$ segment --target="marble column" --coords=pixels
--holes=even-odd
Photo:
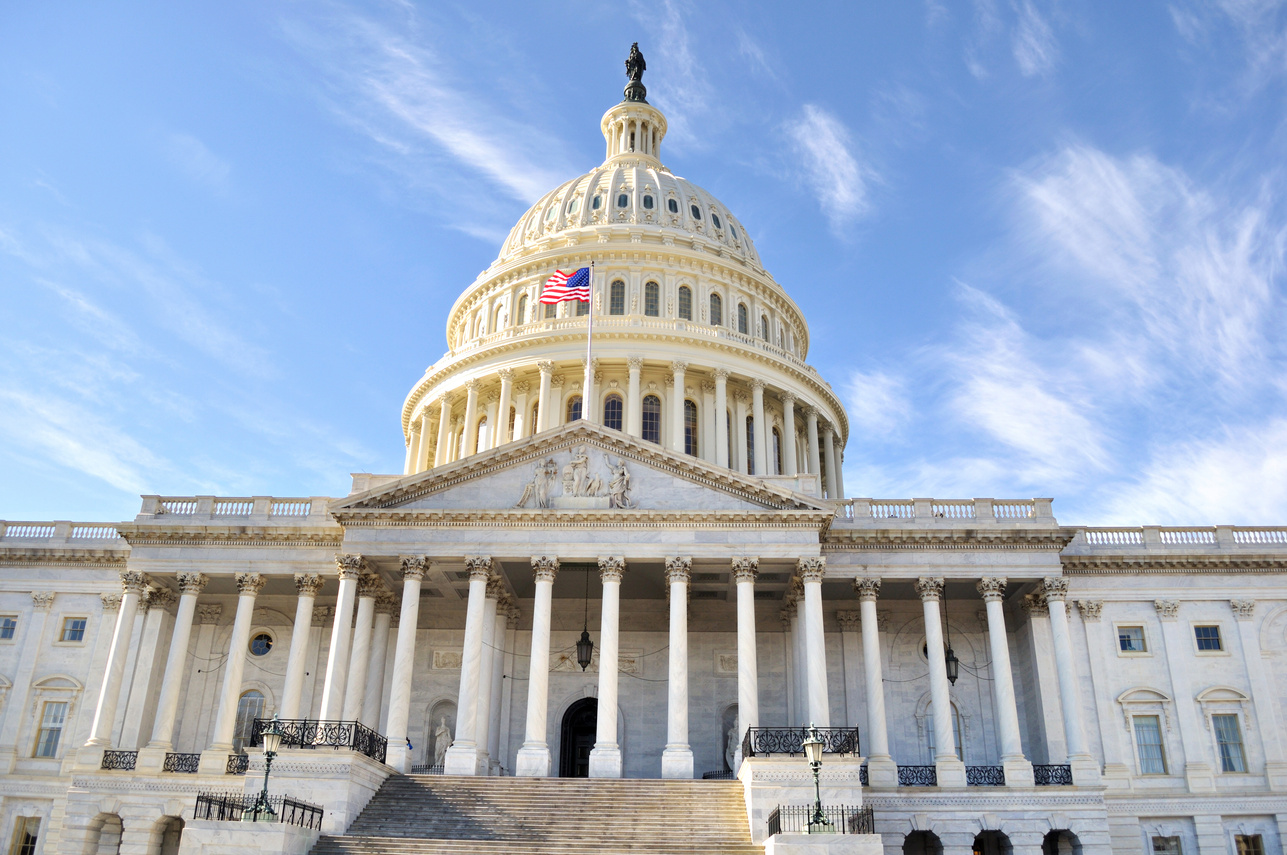
[[[509,425],[509,412],[512,406],[513,382],[513,370],[506,368],[498,371],[500,382],[499,402],[497,413],[497,421],[493,430],[494,446],[498,447],[511,441]],[[522,419],[516,416],[516,423]]]
[[[552,361],[539,361],[538,366],[540,374],[537,408],[537,423],[536,433],[547,429],[551,420],[551,415],[555,405],[552,399],[551,392],[552,379],[554,367]]]
[[[483,643],[483,628],[488,584],[491,578],[492,560],[486,556],[470,556],[465,559],[469,577],[469,588],[458,695],[455,739],[448,749],[444,762],[444,773],[450,775],[476,775],[478,761],[476,740],[478,700]]]
[[[426,557],[404,557],[401,562],[402,575],[404,580],[391,683],[388,719],[386,726],[388,745],[386,763],[403,774],[409,770],[412,759],[407,748],[411,687],[414,669],[420,591],[423,576],[430,565]]]
[[[644,358],[637,356],[631,356],[627,358],[628,374],[628,387],[626,405],[625,423],[626,433],[631,436],[638,438],[642,436],[642,414],[641,373]]]
[[[824,453],[827,497],[833,500],[839,500],[843,498],[839,492],[839,484],[837,476],[837,464],[834,446],[834,430],[829,424],[822,427],[822,445]]]
[[[728,422],[727,381],[729,371],[722,369],[717,369],[713,372],[715,380],[715,411],[716,465],[730,468]]]
[[[731,468],[743,474],[751,474],[747,459],[751,456],[748,452],[748,435],[746,430],[747,408],[749,397],[743,391],[739,390],[733,394],[732,445],[730,452],[735,459],[731,461]]]
[[[737,593],[738,691],[738,740],[739,746],[749,728],[759,727],[757,644],[754,586],[758,573],[758,557],[739,557],[732,559],[732,571]]]
[[[124,570],[119,573],[124,590],[108,655],[103,682],[91,728],[91,735],[85,747],[109,747],[117,708],[124,679],[125,663],[129,653],[129,645],[142,596],[148,582],[146,575],[138,571]]]
[[[505,659],[507,651],[512,651],[512,645],[508,636],[508,631],[511,611],[517,612],[513,607],[511,599],[506,594],[498,603],[493,632],[494,645],[490,652],[492,657],[490,716],[488,727],[488,755],[490,759],[488,774],[500,774],[504,758],[501,752],[501,740],[502,722],[509,721],[508,716],[503,714],[505,676]]]
[[[282,699],[279,710],[280,719],[307,718],[301,715],[301,699],[307,665],[312,618],[316,595],[323,585],[323,577],[316,573],[298,573],[293,575],[298,595],[286,670]]]
[[[768,439],[770,435],[765,418],[764,395],[765,382],[755,377],[750,383],[752,391],[752,410],[754,442],[754,462],[755,470],[754,475],[761,477],[770,474],[768,463],[769,456],[768,447]]]
[[[1230,600],[1230,605],[1239,637],[1243,665],[1249,679],[1253,711],[1260,724],[1259,731],[1266,759],[1266,776],[1271,790],[1281,792],[1287,789],[1287,760],[1284,756],[1281,717],[1266,670],[1264,657],[1261,651],[1258,628],[1255,619],[1256,600],[1251,599]]]
[[[462,456],[469,456],[478,452],[478,432],[477,428],[479,392],[482,383],[477,379],[472,379],[466,383],[466,403],[464,427],[464,451]]]
[[[343,711],[349,661],[353,617],[358,580],[365,566],[362,556],[355,554],[336,555],[339,580],[336,608],[328,654],[328,659],[319,715],[320,720],[340,720]]]
[[[834,455],[835,459],[835,464],[834,471],[837,490],[836,495],[836,499],[843,501],[846,497],[843,473],[844,453],[842,448],[836,447]]]
[[[1076,668],[1069,635],[1065,603],[1069,581],[1061,577],[1046,577],[1043,581],[1043,589],[1048,607],[1060,694],[1068,756],[1076,785],[1098,785],[1100,778],[1100,767],[1089,752],[1083,726]]]
[[[410,475],[419,471],[417,467],[421,442],[420,424],[418,420],[412,420],[408,430],[408,439],[406,445],[406,454],[404,466],[404,474]]]
[[[821,585],[826,569],[826,559],[821,557],[810,557],[797,560],[797,571],[803,582],[803,592],[807,686],[807,707],[810,724],[822,728],[830,728],[830,712],[821,590]]]
[[[809,473],[820,476],[821,470],[818,429],[817,412],[816,408],[810,406],[805,408],[806,420],[806,433]],[[825,489],[825,485],[819,476],[818,486],[820,493]]]
[[[897,767],[890,755],[883,675],[883,669],[876,602],[881,586],[880,578],[855,578],[853,585],[859,599],[862,640],[862,655],[867,716],[867,747],[869,785],[880,787],[892,787],[897,785]]]
[[[439,399],[439,406],[440,414],[434,460],[434,467],[442,466],[450,462],[450,428],[452,403],[449,395],[444,394]]]
[[[684,404],[686,399],[685,378],[687,363],[682,361],[673,361],[671,364],[674,386],[673,403],[671,417],[671,447],[676,453],[685,454],[685,429]]]
[[[362,717],[367,725],[378,732],[386,732],[381,724],[388,645],[393,612],[397,604],[393,593],[382,589],[377,596],[375,604],[375,614],[371,636],[371,646],[362,711]]]
[[[783,408],[784,433],[783,438],[783,450],[784,474],[793,477],[798,474],[796,449],[795,404],[795,397],[784,393],[781,397]]]
[[[419,434],[420,440],[416,458],[417,462],[415,472],[426,471],[430,466],[430,459],[429,455],[431,435],[431,422],[430,407],[427,405],[422,407],[419,422]]]
[[[208,577],[201,573],[181,572],[177,574],[180,591],[174,626],[157,703],[157,708],[150,739],[144,751],[140,751],[140,762],[144,761],[144,754],[157,754],[156,763],[145,763],[144,767],[160,768],[164,760],[164,754],[173,750],[173,736],[181,689],[184,682],[189,643],[199,595],[208,582]]]
[[[617,737],[618,711],[619,624],[619,603],[621,582],[625,571],[625,562],[622,557],[599,557],[598,562],[602,587],[600,645],[596,741],[589,758],[589,776],[595,778],[621,778],[623,769],[622,756]]]
[[[221,774],[225,771],[228,753],[232,750],[235,733],[236,713],[242,687],[244,668],[253,621],[253,614],[256,597],[268,579],[259,573],[246,572],[234,574],[239,594],[227,656],[224,662],[224,677],[221,688],[210,747],[202,754],[199,766],[202,774]]]
[[[1086,644],[1101,747],[1104,762],[1102,776],[1105,786],[1110,790],[1130,790],[1135,758],[1130,749],[1122,746],[1122,738],[1125,734],[1119,708],[1110,689],[1116,682],[1116,660],[1110,665],[1107,657],[1117,650],[1117,640],[1113,636],[1111,627],[1106,630],[1101,621],[1103,601],[1079,600],[1076,603]]]
[[[691,573],[691,557],[666,557],[666,578],[670,599],[667,741],[662,754],[662,777],[692,779],[694,772],[694,758],[689,744],[688,709],[688,663],[687,612],[688,590]]]
[[[499,578],[493,577],[487,584],[482,621],[482,641],[480,655],[475,741],[477,748],[477,774],[486,776],[490,769],[490,758],[489,753],[492,692],[492,671],[494,663],[493,650],[496,644],[495,621],[499,603],[503,590]]]
[[[784,656],[785,670],[784,677],[788,726],[797,726],[804,714],[803,706],[800,702],[800,677],[798,647],[797,645],[798,607],[796,602],[789,593],[779,612],[784,638]]]
[[[530,390],[530,381],[522,380],[514,384],[514,389],[517,397],[515,407],[516,413],[514,427],[512,435],[512,441],[517,441],[526,438],[529,423],[526,417],[527,411],[527,403]]]
[[[717,413],[714,401],[715,383],[710,380],[706,380],[701,383],[702,396],[701,415],[702,430],[699,445],[701,459],[713,465],[716,464],[715,418]]]
[[[136,643],[137,648],[133,665],[127,664],[127,669],[134,672],[128,692],[125,713],[119,725],[119,739],[116,745],[125,750],[136,750],[141,746],[144,733],[150,732],[155,710],[149,708],[155,697],[155,681],[162,676],[158,674],[160,646],[169,622],[169,608],[178,600],[174,590],[164,586],[153,586],[144,594],[143,605],[145,612],[142,629]]]
[[[999,577],[984,577],[975,586],[985,602],[991,666],[995,729],[1007,786],[1034,786],[1032,763],[1023,755],[1016,697],[1011,666],[1003,603],[1007,579]]]
[[[965,787],[965,768],[956,751],[949,683],[946,672],[945,649],[939,604],[944,584],[943,577],[920,577],[915,584],[915,589],[922,600],[928,658],[936,754],[935,759],[939,787]]]
[[[558,571],[558,558],[542,556],[531,559],[535,584],[525,733],[525,739],[517,754],[515,775],[522,777],[549,777],[551,759],[547,741],[547,718],[552,592],[552,586]]]
[[[370,662],[371,640],[376,597],[384,588],[377,574],[363,572],[358,581],[356,615],[351,645],[348,673],[345,690],[342,717],[344,721],[360,721],[370,727],[370,722],[365,720],[363,706],[366,689],[366,681]]]

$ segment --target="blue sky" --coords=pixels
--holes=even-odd
[[[633,40],[647,55],[649,100],[670,118],[663,161],[721,198],[748,228],[766,265],[811,321],[812,361],[846,400],[852,421],[844,476],[851,496],[1052,497],[1061,522],[1094,524],[1287,523],[1286,189],[1287,3],[1276,0],[1129,2],[998,0],[856,3],[319,3],[230,1],[219,3],[6,3],[0,15],[0,519],[130,519],[142,494],[344,495],[352,471],[401,471],[400,406],[410,386],[443,351],[446,309],[493,257],[508,229],[541,193],[602,160],[599,118],[625,85],[622,62]]]

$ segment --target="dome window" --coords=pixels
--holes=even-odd
[[[688,321],[692,321],[692,290],[687,286],[681,286],[678,290],[678,313],[680,318]]]
[[[643,207],[649,210],[653,209],[654,205],[654,201],[653,196],[649,195],[644,195],[642,201]]]
[[[582,397],[578,395],[569,399],[566,411],[567,422],[573,422],[582,419]]]
[[[672,198],[667,200],[667,204],[669,212],[673,214],[679,214],[679,205],[676,199]]]
[[[617,198],[617,208],[625,208],[629,206],[629,195],[625,193],[620,193]]]
[[[593,210],[600,210],[602,202],[602,197],[599,195],[595,195],[592,200],[591,206]]]
[[[611,283],[609,295],[609,315],[624,315],[625,303],[625,283],[619,279]]]
[[[622,430],[623,424],[623,401],[620,395],[612,394],[605,400],[604,409],[604,426],[618,431]]]
[[[722,299],[719,294],[712,293],[709,300],[710,316],[710,324],[718,326],[722,326]]]
[[[568,203],[566,211],[569,214],[574,214],[578,210],[579,202],[579,197],[573,197]]]
[[[522,324],[527,322],[528,304],[528,296],[524,294],[520,296],[518,303],[518,310],[516,314],[516,323]]]
[[[697,220],[701,220],[702,216],[700,208],[696,204],[692,204],[690,208],[691,212],[693,218]]]
[[[722,224],[718,214],[712,212],[712,222],[715,228],[719,229],[722,228]]]
[[[661,399],[655,395],[647,395],[642,401],[642,438],[646,441],[661,443]]]
[[[590,305],[588,301],[583,301],[577,300],[574,314],[578,317],[588,315],[590,310]]]
[[[547,212],[545,219],[546,222],[549,222],[553,220],[557,214],[557,205],[551,207]]]
[[[659,317],[660,302],[659,284],[651,281],[646,283],[644,291],[645,315],[652,317]]]
[[[732,240],[737,240],[737,234],[734,227],[731,223],[728,228],[729,235]]]
[[[760,336],[763,341],[768,342],[770,341],[770,332],[769,321],[767,316],[762,315],[760,321]]]
[[[737,310],[737,328],[739,333],[744,334],[748,334],[748,311],[745,303],[739,303]]]

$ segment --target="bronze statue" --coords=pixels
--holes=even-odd
[[[646,62],[638,47],[637,41],[632,46],[630,53],[625,63],[628,77],[630,81],[635,82],[640,81],[643,73],[646,69]]]

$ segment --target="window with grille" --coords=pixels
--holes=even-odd
[[[642,439],[656,443],[661,443],[661,401],[656,395],[648,395],[643,399],[641,412],[642,418]]]
[[[514,436],[514,430],[517,420],[517,413],[516,408],[511,406],[509,410],[508,427],[508,435],[512,440]]]
[[[955,706],[951,704],[953,731],[956,755],[959,759],[963,759],[963,747],[961,723],[959,711]],[[935,730],[933,722],[931,705],[927,710],[926,730],[929,760],[933,761],[936,755],[935,736]]]
[[[690,455],[696,456],[698,452],[698,411],[696,403],[690,400],[685,400],[684,407],[685,452]]]
[[[487,417],[488,416],[484,415],[479,418],[476,431],[475,444],[476,450],[481,451],[485,450],[490,447],[490,442],[491,432]]]
[[[623,430],[623,402],[621,397],[617,395],[611,395],[605,400],[604,407],[604,425],[615,430]]]
[[[65,642],[83,642],[87,622],[86,618],[69,617],[64,619],[62,630],[60,636],[60,641]]]
[[[1218,625],[1194,626],[1195,639],[1197,650],[1201,652],[1217,652],[1223,650],[1220,628]]]
[[[589,301],[583,301],[579,300],[575,302],[575,314],[577,317],[588,315],[590,309],[590,305]]]
[[[1142,626],[1119,626],[1117,629],[1120,652],[1141,653],[1146,651],[1144,631]]]
[[[15,822],[15,829],[9,855],[35,855],[39,828],[41,820],[37,817],[18,817]]]
[[[1151,839],[1153,855],[1183,855],[1179,836],[1153,836]]]
[[[47,701],[43,704],[40,724],[34,752],[34,757],[56,757],[65,723],[68,707],[68,702],[62,701]]]
[[[518,309],[515,320],[516,324],[522,324],[527,322],[528,298],[526,294],[520,296],[518,303]]]
[[[0,618],[0,640],[14,640],[18,623],[17,616],[5,616]]]
[[[552,319],[557,317],[557,311],[558,305],[555,303],[544,304],[544,319]]]
[[[692,290],[687,286],[681,286],[678,291],[678,315],[682,319],[691,321],[693,319],[692,310]]]
[[[754,421],[753,416],[748,415],[745,420],[746,434],[746,472],[749,474],[761,474],[755,472],[754,461]]]
[[[659,316],[660,302],[660,292],[658,283],[654,282],[648,282],[645,286],[644,293],[645,315],[655,317]]]
[[[245,748],[251,737],[254,719],[263,717],[265,699],[263,694],[255,690],[251,690],[242,694],[238,702],[235,721],[233,744],[234,753],[245,753]]]
[[[769,327],[769,322],[767,316],[762,315],[760,321],[760,337],[767,342],[770,340]]]
[[[1167,772],[1159,719],[1155,714],[1145,716],[1133,716],[1132,720],[1139,758],[1140,773],[1144,775],[1161,775]]]
[[[717,294],[711,294],[709,302],[710,304],[710,323],[713,325],[722,325],[722,298]]]
[[[568,422],[580,420],[582,416],[582,397],[578,395],[569,399],[566,410],[566,417]]]
[[[533,406],[531,412],[529,435],[534,435],[538,429],[539,406]]]
[[[739,304],[737,312],[738,324],[738,332],[744,334],[748,334],[748,311],[745,304]]]
[[[609,295],[609,315],[624,315],[625,311],[625,282],[617,280],[611,283]]]
[[[1265,852],[1262,835],[1258,834],[1238,834],[1234,836],[1236,855],[1264,855]]]
[[[1246,773],[1246,759],[1237,714],[1217,714],[1211,716],[1212,726],[1215,733],[1222,772],[1231,773]]]
[[[249,645],[249,650],[252,655],[258,657],[267,655],[273,647],[273,640],[272,636],[266,633],[259,633],[252,638]]]

